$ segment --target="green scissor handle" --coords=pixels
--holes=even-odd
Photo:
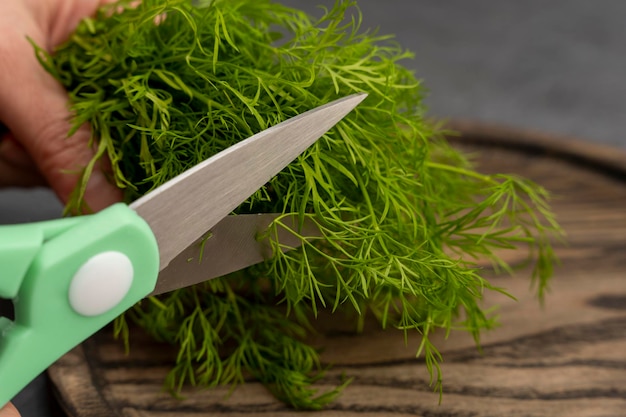
[[[0,407],[6,403],[35,377],[61,356],[87,338],[152,291],[155,286],[159,270],[159,257],[157,243],[147,223],[125,204],[119,203],[93,215],[20,225],[0,226],[0,297],[13,300],[15,319],[0,318]]]

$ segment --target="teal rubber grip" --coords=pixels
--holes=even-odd
[[[154,290],[159,270],[159,256],[157,242],[148,224],[125,204],[119,203],[92,215],[19,225],[0,226],[0,260],[3,270],[0,280],[0,297],[12,299],[15,312],[15,320],[0,319],[0,406],[8,402],[33,379],[64,354],[103,327]]]

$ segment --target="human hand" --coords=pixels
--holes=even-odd
[[[0,417],[20,417],[20,415],[16,408],[10,403],[8,403],[1,409],[0,410]]]
[[[82,169],[92,157],[93,151],[88,145],[90,134],[89,126],[82,126],[73,136],[67,138],[71,115],[68,108],[68,96],[62,86],[44,70],[37,60],[34,51],[27,38],[49,51],[67,39],[82,19],[93,14],[100,5],[113,0],[0,0],[0,114],[0,121],[8,130],[0,141],[0,186],[31,186],[48,184],[62,201],[66,202],[77,182]],[[85,200],[92,210],[97,211],[121,199],[121,191],[107,181],[104,171],[105,167],[101,166],[93,172],[85,192]]]
[[[81,169],[90,161],[93,152],[88,145],[90,134],[89,126],[84,126],[71,138],[66,137],[70,127],[67,93],[41,66],[27,37],[49,51],[68,38],[82,18],[92,15],[100,4],[114,0],[0,0],[0,124],[8,127],[8,132],[0,132],[0,186],[31,186],[48,184],[64,203],[75,186]],[[92,210],[99,210],[121,199],[121,192],[107,181],[102,169],[93,173],[84,197]],[[0,417],[20,417],[19,411],[9,402],[0,409]]]

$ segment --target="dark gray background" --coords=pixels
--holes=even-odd
[[[415,60],[405,62],[419,77],[430,92],[426,101],[433,116],[465,118],[578,136],[586,139],[625,147],[624,122],[626,111],[626,4],[619,0],[523,0],[359,0],[358,4],[362,11],[365,27],[379,27],[382,34],[394,33],[399,43],[415,53]],[[318,4],[332,5],[334,0],[282,0],[286,4],[315,12]]]
[[[381,33],[394,33],[400,44],[415,52],[415,60],[405,62],[424,82],[430,93],[426,101],[433,116],[470,119],[572,135],[595,141],[626,147],[626,141],[623,132],[626,127],[626,5],[621,0],[527,0],[523,1],[505,0],[359,0],[358,4],[363,12],[364,27],[379,27]],[[316,4],[332,5],[333,0],[283,0],[283,3],[316,12]]]
[[[401,45],[415,52],[415,59],[404,64],[416,72],[430,92],[427,102],[432,116],[469,119],[574,136],[590,141],[626,149],[626,137],[623,133],[626,115],[626,3],[621,0],[525,0],[359,0],[365,27],[379,27],[381,33],[393,33]],[[31,221],[59,216],[61,207],[49,193],[41,190],[25,192],[14,190],[0,193],[0,223]],[[39,379],[34,386],[29,388],[15,400],[25,417],[52,415],[45,394],[45,379]],[[335,0],[281,0],[285,4],[318,13],[317,4],[331,5]]]

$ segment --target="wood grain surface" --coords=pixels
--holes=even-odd
[[[571,139],[560,139],[545,135],[467,123],[450,125],[463,133],[451,140],[464,149],[479,152],[480,171],[518,173],[538,181],[554,194],[553,206],[567,234],[568,245],[557,248],[562,264],[557,270],[545,306],[541,307],[530,290],[526,270],[513,277],[493,277],[491,281],[506,288],[517,297],[517,302],[492,292],[486,296],[486,306],[499,306],[501,328],[483,334],[483,351],[478,353],[471,338],[464,334],[454,334],[447,340],[440,334],[436,341],[444,356],[444,393],[442,403],[430,387],[425,365],[413,356],[419,339],[411,337],[406,347],[401,332],[384,332],[372,327],[358,335],[352,334],[350,325],[339,320],[323,320],[323,330],[314,342],[324,347],[323,360],[334,364],[320,388],[338,383],[344,374],[355,379],[339,399],[325,411],[305,413],[309,416],[455,416],[592,416],[597,417],[626,416],[626,154],[620,150],[599,147]],[[131,355],[125,355],[123,347],[112,339],[109,331],[103,331],[66,355],[49,370],[60,404],[71,417],[154,417],[214,415],[245,416],[256,415],[283,416],[299,414],[275,400],[260,384],[250,381],[229,394],[229,389],[185,389],[183,399],[175,399],[163,390],[163,380],[171,364],[172,348],[154,343],[139,333],[132,339]],[[512,253],[512,261],[523,254]]]

